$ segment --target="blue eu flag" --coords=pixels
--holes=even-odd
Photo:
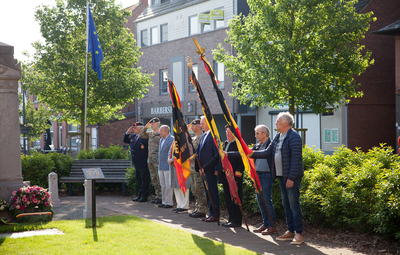
[[[102,50],[98,36],[93,19],[90,8],[88,5],[89,20],[88,25],[89,26],[88,33],[88,54],[90,51],[92,58],[92,66],[93,70],[97,72],[100,80],[103,80],[102,77],[101,67],[100,64],[103,59],[103,55]]]

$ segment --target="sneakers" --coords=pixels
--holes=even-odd
[[[302,244],[304,241],[304,239],[302,235],[298,233],[293,233],[287,230],[283,235],[277,237],[276,240],[281,241],[292,241],[291,244],[296,245]]]
[[[276,240],[281,241],[290,241],[295,237],[294,233],[293,233],[288,230],[282,235],[277,237]]]
[[[297,233],[296,233],[291,243],[291,244],[296,245],[302,244],[304,241],[304,239],[302,235]]]

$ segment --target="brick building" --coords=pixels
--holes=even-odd
[[[220,82],[219,86],[231,111],[237,120],[239,127],[252,130],[249,132],[244,132],[246,141],[254,140],[253,129],[256,123],[255,112],[251,115],[246,107],[239,107],[238,101],[230,97],[228,93],[232,91],[232,79],[226,75],[223,64],[213,60],[212,50],[216,48],[221,43],[227,50],[231,50],[229,45],[224,43],[228,21],[235,15],[240,13],[248,14],[247,1],[216,0],[212,1],[200,0],[187,1],[181,0],[172,0],[168,1],[158,0],[153,0],[140,16],[135,20],[136,32],[135,37],[143,55],[140,59],[138,64],[146,73],[153,73],[152,82],[155,87],[150,87],[144,98],[138,100],[138,119],[145,123],[153,117],[159,117],[162,123],[172,126],[171,99],[167,89],[167,76],[174,82],[181,100],[183,112],[187,123],[203,114],[196,90],[189,82],[191,71],[187,65],[187,57],[191,58],[194,70],[215,120],[219,130],[224,130],[225,121],[215,92],[212,87],[211,80],[197,54],[197,49],[193,41],[195,37],[201,47],[205,47],[205,54],[208,61],[212,65],[217,78]],[[215,10],[223,11],[222,18],[215,20],[211,19]],[[221,139],[225,139],[225,132],[220,132]]]

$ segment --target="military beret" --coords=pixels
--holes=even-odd
[[[153,118],[148,122],[152,123],[156,123],[160,122],[160,119],[156,117],[154,118]]]
[[[192,125],[196,125],[196,124],[200,125],[200,119],[196,119],[191,122]]]
[[[134,127],[139,126],[143,126],[143,123],[141,122],[135,122],[133,125]]]

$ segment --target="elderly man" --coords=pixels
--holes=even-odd
[[[195,218],[203,218],[206,216],[207,204],[207,200],[204,195],[205,193],[203,185],[202,178],[198,172],[196,172],[195,167],[196,158],[194,156],[191,160],[191,173],[190,177],[191,181],[191,189],[195,199],[195,210],[188,216]],[[200,123],[201,121],[200,119],[196,119],[191,122],[192,126],[192,131],[196,134],[192,139],[193,146],[197,149],[202,137],[202,131]]]
[[[160,140],[158,157],[159,159],[158,173],[161,187],[162,199],[162,204],[159,204],[158,207],[163,208],[172,208],[173,204],[173,190],[170,185],[170,171],[168,161],[168,156],[170,151],[171,145],[174,141],[174,137],[170,135],[170,129],[168,125],[164,125],[160,127],[160,134],[162,138]]]
[[[148,140],[139,138],[139,135],[143,126],[143,122],[136,122],[128,129],[124,136],[123,143],[130,143],[132,164],[135,168],[135,176],[137,184],[138,192],[138,196],[131,201],[146,202],[148,197],[149,192],[149,188],[150,176],[148,167],[147,163],[148,151]],[[133,135],[129,136],[132,131],[134,131]]]
[[[274,226],[276,222],[276,216],[272,200],[272,194],[273,180],[270,166],[272,162],[272,156],[266,159],[265,158],[255,159],[255,169],[260,181],[261,186],[262,190],[262,195],[267,206],[269,212],[273,221],[273,224],[271,221],[260,194],[257,193],[257,199],[262,216],[263,220],[263,224],[258,228],[253,230],[253,232],[260,233],[264,235],[269,235],[275,233]],[[270,131],[268,127],[264,125],[259,125],[255,127],[255,136],[258,141],[252,148],[253,151],[265,150],[271,142],[270,137]]]
[[[302,218],[302,214],[299,201],[301,180],[304,174],[302,156],[302,140],[298,133],[293,130],[292,128],[294,121],[293,116],[287,112],[282,112],[278,114],[275,125],[278,132],[269,146],[266,150],[258,151],[254,151],[252,158],[268,158],[272,156],[271,169],[272,177],[275,178],[275,177],[279,178],[279,182],[282,195],[282,201],[285,211],[287,230],[283,235],[277,237],[277,241],[292,241],[291,244],[300,244],[304,242],[302,234],[303,230]]]
[[[151,178],[154,188],[155,192],[155,196],[151,203],[161,204],[161,188],[159,179],[158,174],[158,165],[159,161],[158,157],[159,147],[159,142],[161,138],[159,128],[160,122],[159,118],[152,118],[141,131],[140,138],[144,139],[148,139],[148,148],[149,152],[148,159],[148,166],[150,173]],[[152,131],[146,131],[150,125]]]

